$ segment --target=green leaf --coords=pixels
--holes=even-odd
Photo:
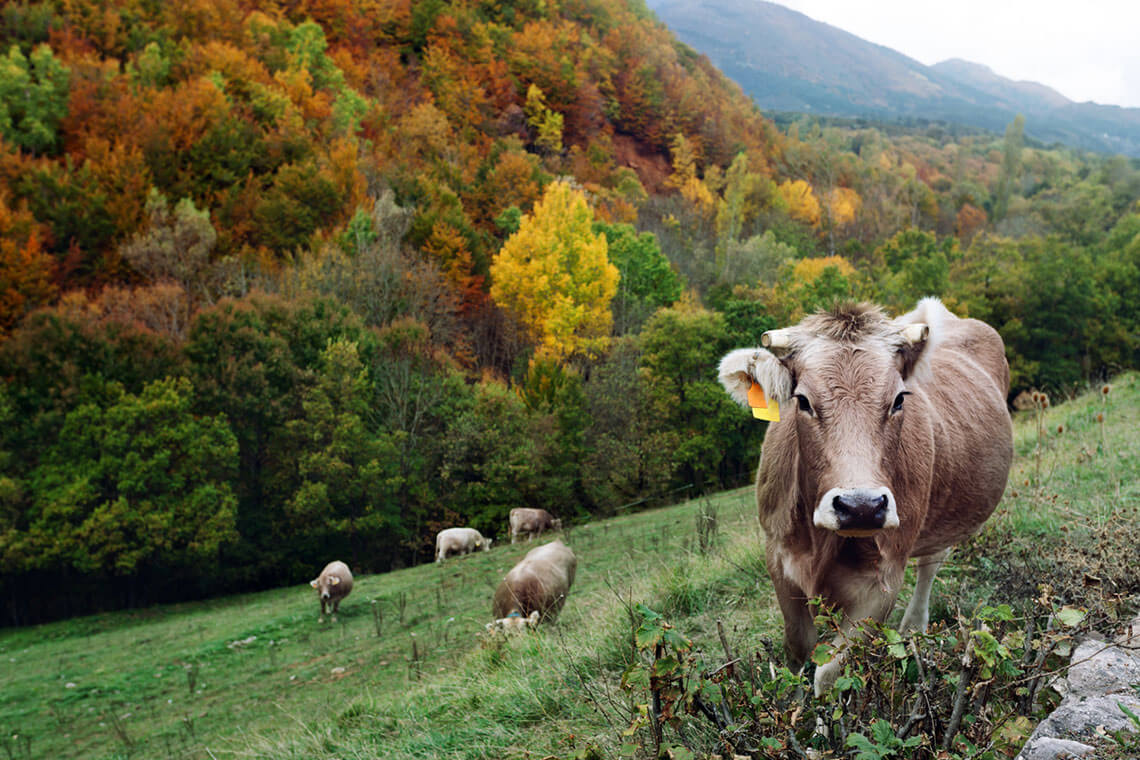
[[[834,648],[831,644],[821,642],[816,645],[811,657],[812,662],[818,666],[821,666],[831,662],[834,657]]]
[[[1059,610],[1056,615],[1058,620],[1067,627],[1074,627],[1084,620],[1087,615],[1087,611],[1082,609],[1066,605]]]
[[[641,624],[635,633],[635,642],[639,649],[649,649],[654,647],[662,641],[664,633],[664,629],[661,625],[646,621]]]

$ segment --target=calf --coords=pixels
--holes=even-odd
[[[351,591],[353,586],[353,577],[347,565],[340,561],[332,561],[323,569],[318,577],[310,582],[311,587],[317,590],[321,609],[319,622],[323,624],[326,607],[331,613],[331,621],[335,622],[339,604]]]
[[[556,618],[563,605],[576,573],[577,559],[572,550],[560,541],[555,541],[533,549],[509,572],[496,590],[493,601],[493,615],[497,620],[517,617],[526,619],[537,613],[537,620],[552,620]]]
[[[436,562],[440,562],[452,555],[464,555],[480,549],[488,552],[493,539],[484,538],[479,531],[471,528],[449,528],[438,532],[436,543]]]
[[[554,518],[547,510],[534,508],[515,508],[510,511],[509,520],[511,543],[516,543],[519,536],[526,536],[528,541],[548,530],[561,530],[562,526],[561,520]]]

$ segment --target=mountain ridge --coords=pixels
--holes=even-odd
[[[846,117],[867,117],[883,120],[923,119],[958,123],[999,132],[1020,113],[1026,117],[1026,134],[1045,143],[1061,143],[1080,149],[1140,157],[1140,109],[1073,101],[1040,82],[1011,80],[998,74],[985,64],[953,58],[928,66],[897,51],[775,3],[758,0],[649,0],[648,6],[683,41],[705,55],[749,94],[761,109]]]

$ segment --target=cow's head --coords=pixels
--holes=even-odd
[[[497,619],[485,625],[486,632],[492,634],[511,635],[535,629],[539,623],[540,613],[536,610],[531,612],[529,616],[523,617],[516,610],[504,618]]]
[[[877,307],[861,304],[841,306],[832,311],[808,317],[795,327],[763,333],[763,348],[741,349],[727,354],[720,363],[719,378],[731,396],[746,407],[752,382],[759,384],[768,398],[777,400],[781,407],[781,425],[794,425],[799,457],[797,478],[802,496],[814,503],[813,524],[846,536],[864,536],[900,525],[892,482],[901,469],[901,431],[907,420],[907,381],[920,367],[929,331],[925,324],[889,320]]]
[[[310,582],[311,587],[317,590],[321,599],[331,599],[331,589],[340,584],[341,580],[339,576],[333,575],[323,575]]]

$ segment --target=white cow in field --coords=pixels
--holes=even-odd
[[[493,539],[484,538],[479,531],[471,528],[449,528],[438,532],[436,543],[436,562],[441,562],[449,556],[467,554],[478,550],[489,551]]]

